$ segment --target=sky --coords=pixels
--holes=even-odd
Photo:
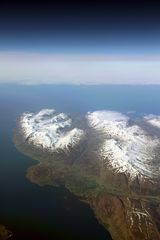
[[[107,1],[105,5],[100,1],[77,1],[73,2],[67,1],[41,1],[37,2],[8,0],[0,2],[0,82],[6,83],[35,84],[47,83],[92,84],[148,84],[160,84],[160,74],[158,69],[160,69],[160,4],[153,1],[131,1]]]

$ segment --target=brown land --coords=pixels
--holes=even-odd
[[[71,192],[76,195],[82,200],[88,203],[93,210],[98,220],[111,234],[113,240],[160,240],[160,184],[158,180],[147,179],[143,176],[139,175],[136,179],[131,180],[130,177],[123,173],[116,173],[104,166],[100,162],[95,156],[94,151],[91,151],[90,142],[87,146],[87,151],[84,151],[77,155],[76,150],[72,155],[72,157],[66,156],[63,152],[55,154],[47,152],[42,149],[36,149],[25,142],[19,131],[17,131],[14,138],[14,143],[18,150],[38,161],[35,165],[30,167],[27,171],[27,178],[32,182],[42,186],[47,185],[58,186],[63,185]]]

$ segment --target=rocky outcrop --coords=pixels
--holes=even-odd
[[[132,199],[128,197],[123,197],[106,194],[103,194],[91,202],[91,206],[96,214],[97,217],[104,226],[107,226],[107,228],[112,234],[113,239],[124,240],[139,240],[143,239],[152,240],[160,240],[160,234],[158,229],[149,203],[144,200],[136,199]]]

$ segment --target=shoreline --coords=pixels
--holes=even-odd
[[[82,159],[79,160],[79,163],[74,164],[70,164],[66,161],[63,161],[62,156],[59,157],[59,161],[54,160],[54,155],[50,155],[47,151],[38,150],[24,141],[18,141],[23,137],[22,132],[17,131],[14,137],[14,142],[17,149],[24,154],[31,157],[33,159],[39,161],[27,170],[27,177],[30,181],[42,186],[48,185],[53,186],[59,186],[64,185],[66,189],[83,201],[87,202],[94,213],[100,224],[104,226],[110,233],[113,240],[134,240],[136,235],[137,239],[138,240],[146,237],[147,240],[160,240],[160,234],[155,223],[154,215],[156,211],[156,202],[159,203],[159,198],[155,196],[137,193],[136,197],[136,188],[134,193],[133,189],[128,191],[128,184],[125,183],[125,178],[123,174],[113,175],[113,173],[108,170],[108,175],[104,175],[106,179],[107,187],[103,188],[103,182],[99,177],[101,169],[94,175],[90,175],[90,171],[88,169],[93,167],[90,163],[87,155],[81,157],[88,161],[87,162]],[[137,222],[137,218],[138,210],[143,218],[144,215],[145,217],[144,221],[141,226]],[[145,211],[150,207],[151,202],[155,206],[153,212],[151,210],[147,215]],[[95,159],[95,164],[97,164],[97,160],[93,156],[92,163]],[[137,209],[135,216],[133,209]],[[118,189],[119,182],[121,183],[121,187]],[[134,227],[132,221],[136,222]],[[148,233],[145,232],[147,228]],[[149,223],[151,224],[148,229]]]

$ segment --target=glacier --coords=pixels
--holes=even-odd
[[[28,142],[28,143],[33,145],[36,147],[40,147],[44,149],[46,149],[50,151],[56,151],[60,149],[65,150],[66,150],[70,147],[74,147],[74,146],[79,144],[81,140],[85,137],[85,132],[81,129],[72,127],[72,119],[67,116],[69,115],[62,113],[58,113],[53,109],[44,109],[37,113],[31,113],[29,112],[23,113],[20,119],[20,126],[24,137]]]
[[[96,111],[92,113],[88,112],[86,117],[88,121],[89,126],[97,131],[101,135],[102,143],[98,152],[97,151],[97,156],[101,161],[115,172],[124,172],[132,178],[135,178],[139,174],[149,178],[158,177],[160,168],[159,158],[157,152],[157,150],[160,145],[160,141],[156,136],[152,136],[145,131],[139,126],[135,124],[130,125],[128,116],[122,114],[118,112],[104,111]]]

